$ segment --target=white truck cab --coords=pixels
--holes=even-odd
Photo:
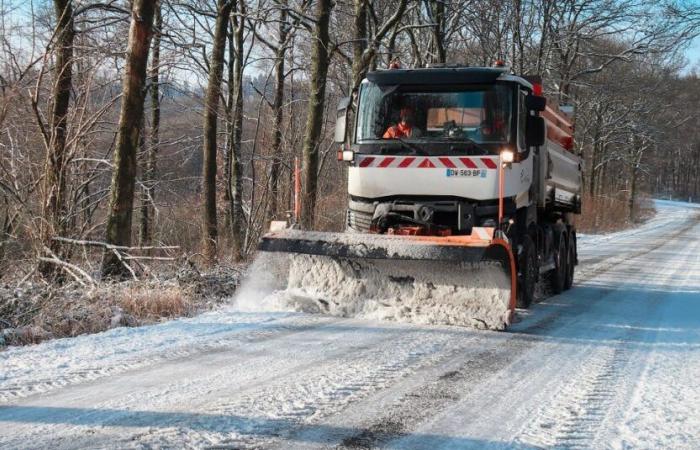
[[[399,69],[370,72],[362,83],[356,100],[354,125],[346,131],[344,108],[339,109],[339,134],[347,142],[345,154],[350,163],[348,174],[349,203],[347,225],[349,230],[366,232],[377,227],[384,217],[384,226],[402,221],[415,225],[427,224],[449,228],[453,234],[469,234],[473,226],[491,226],[495,224],[499,189],[498,166],[505,161],[507,166],[504,172],[504,193],[507,215],[512,218],[518,209],[535,205],[543,209],[556,205],[559,209],[577,212],[580,208],[580,159],[552,137],[548,129],[556,127],[544,113],[549,109],[553,118],[571,121],[566,116],[546,107],[544,98],[534,94],[536,86],[527,79],[509,74],[502,68],[451,68]]]
[[[577,256],[574,217],[581,209],[581,159],[573,153],[573,120],[556,105],[546,103],[539,79],[512,75],[501,67],[441,67],[435,68],[382,70],[369,73],[361,85],[353,109],[355,113],[351,126],[347,125],[348,99],[341,103],[336,122],[336,140],[344,145],[338,156],[349,163],[347,231],[363,233],[435,235],[443,236],[466,235],[481,227],[492,227],[505,235],[517,254],[518,305],[525,307],[532,301],[537,280],[541,274],[549,277],[555,294],[571,287]]]

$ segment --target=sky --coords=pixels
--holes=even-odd
[[[693,70],[694,67],[698,71],[700,71],[700,36],[695,38],[690,47],[686,50],[685,55],[689,62],[687,70]]]
[[[685,54],[686,57],[689,61],[689,68],[695,67],[700,72],[700,36],[697,36],[686,51]],[[688,3],[697,7],[700,11],[700,0],[692,0]]]

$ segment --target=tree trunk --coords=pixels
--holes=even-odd
[[[545,51],[546,44],[549,38],[548,31],[550,27],[551,15],[551,11],[553,0],[541,0],[540,7],[542,17],[541,32],[537,49],[537,53],[535,69],[535,74],[540,76],[544,73]]]
[[[234,36],[233,19],[229,21],[229,30],[227,34],[228,50],[228,57],[226,62],[227,68],[227,96],[225,106],[226,128],[226,140],[224,154],[224,203],[230,207],[232,198],[231,187],[231,173],[233,150],[232,137],[233,139],[233,124],[234,120],[233,113],[235,98],[234,79],[234,75],[236,55],[234,47]],[[230,237],[232,231],[231,214],[225,214],[224,221],[224,229]]]
[[[141,180],[142,180],[139,199],[140,207],[139,236],[139,241],[143,246],[144,237],[148,232],[148,222],[149,218],[148,211],[148,194],[145,180],[147,176],[148,168],[148,146],[146,140],[146,134],[145,113],[142,117],[140,126],[138,155],[137,160],[141,160]]]
[[[241,18],[234,16],[232,20],[234,24],[232,42],[235,55],[233,67],[233,112],[231,134],[229,138],[231,163],[230,172],[231,180],[229,188],[231,197],[229,211],[231,217],[232,239],[232,257],[237,260],[243,258],[243,225],[245,221],[242,199],[242,169],[241,162],[243,115],[243,93],[242,86],[243,82],[244,34],[245,21]],[[245,5],[242,0],[239,0],[239,13],[245,14]]]
[[[430,5],[434,22],[432,29],[433,34],[432,39],[433,50],[432,61],[434,63],[444,64],[446,61],[446,53],[444,43],[445,9],[444,0],[432,0]]]
[[[393,13],[383,24],[378,24],[371,34],[368,25],[368,20],[369,5],[367,0],[355,0],[354,5],[354,28],[352,74],[352,91],[356,91],[369,70],[376,68],[376,57],[378,49],[386,35],[391,31],[392,33],[389,46],[389,53],[393,53],[396,35],[396,28],[404,14],[407,4],[407,0],[400,0],[396,6]]]
[[[110,192],[110,198],[105,239],[108,244],[130,246],[136,167],[136,157],[140,136],[140,124],[143,116],[146,73],[154,12],[155,0],[133,0],[125,70],[123,78],[121,108],[113,163],[114,169]],[[124,277],[128,272],[114,252],[106,251],[102,263],[102,274],[106,277]]]
[[[367,64],[365,54],[368,42],[367,17],[367,0],[355,0],[354,7],[354,26],[353,49],[353,58],[352,67],[353,81],[352,89],[354,90],[358,88],[367,71]]]
[[[54,0],[54,6],[56,17],[56,40],[54,49],[55,65],[55,71],[52,92],[53,103],[51,110],[49,145],[47,150],[43,213],[45,221],[42,227],[42,240],[54,253],[58,253],[59,249],[56,243],[52,241],[52,236],[64,234],[66,226],[66,207],[65,203],[66,177],[65,163],[66,159],[66,140],[72,83],[73,43],[75,35],[71,0]],[[56,265],[41,263],[38,270],[46,277],[52,277],[55,273]]]
[[[149,144],[147,150],[143,180],[145,188],[145,200],[142,204],[142,215],[140,239],[142,246],[151,245],[153,230],[155,191],[155,179],[157,158],[159,147],[160,109],[159,75],[160,63],[160,47],[162,28],[162,18],[160,1],[156,0],[155,18],[151,60],[150,77],[151,126]]]
[[[522,35],[523,17],[523,10],[522,0],[513,0],[513,7],[514,16],[513,25],[513,54],[511,64],[512,68],[519,74],[525,74],[524,63],[524,44]]]
[[[268,217],[272,220],[277,219],[279,194],[278,190],[281,161],[281,150],[284,94],[285,80],[285,63],[287,40],[289,29],[289,25],[287,21],[288,14],[286,9],[283,4],[280,10],[280,14],[278,30],[278,43],[275,66],[275,93],[273,103],[274,120],[273,131],[273,139],[271,151],[271,161],[269,177],[269,185],[268,189],[270,197]]]
[[[329,25],[332,6],[331,0],[318,0],[316,8],[317,13],[315,29],[312,39],[312,56],[310,80],[310,94],[307,109],[307,114],[302,154],[303,161],[302,168],[302,201],[301,224],[303,228],[310,229],[314,226],[317,191],[319,153],[318,149],[322,125],[329,58]]]
[[[217,130],[219,99],[221,94],[221,86],[223,70],[224,55],[228,25],[233,2],[226,0],[218,0],[213,47],[209,67],[209,75],[204,107],[204,127],[202,191],[203,195],[203,236],[204,254],[207,261],[211,263],[215,261],[217,256],[217,213],[216,190],[217,154]]]

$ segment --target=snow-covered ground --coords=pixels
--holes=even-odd
[[[700,284],[700,207],[672,202],[657,202],[658,215],[640,228],[603,236],[581,236],[577,280],[574,289],[519,312],[520,321],[504,332],[338,318],[287,312],[242,312],[233,306],[192,318],[134,329],[125,328],[0,352],[0,448],[205,448],[393,448],[397,449],[478,448],[700,448]]]

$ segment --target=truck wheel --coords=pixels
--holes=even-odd
[[[569,236],[567,248],[567,272],[564,284],[564,290],[568,290],[573,286],[575,266],[576,262],[576,238],[574,233],[570,233]]]
[[[535,244],[529,235],[524,238],[522,245],[522,250],[518,257],[518,288],[517,307],[522,308],[528,308],[532,303],[534,299],[535,289],[538,273],[537,254]]]
[[[551,271],[550,282],[552,291],[556,295],[563,292],[567,275],[567,249],[565,236],[562,232],[558,239],[558,249],[554,252],[555,268]]]

